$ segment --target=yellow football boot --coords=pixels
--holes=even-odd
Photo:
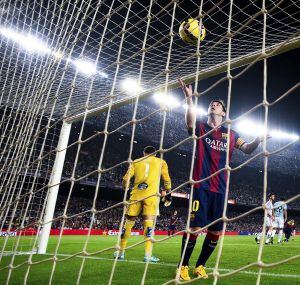
[[[205,279],[209,278],[208,277],[208,276],[206,272],[204,267],[201,265],[197,267],[194,270],[194,274],[198,276],[197,277]]]
[[[180,280],[183,281],[189,281],[191,279],[189,275],[189,270],[188,266],[181,266],[180,270],[178,267],[177,272],[179,271],[180,272],[179,277]]]

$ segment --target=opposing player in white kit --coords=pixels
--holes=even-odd
[[[274,217],[273,202],[275,200],[275,196],[273,193],[268,195],[269,199],[266,203],[267,218],[266,219],[266,231],[267,233],[266,244],[269,244],[272,236],[273,226]],[[258,234],[255,238],[255,240],[259,245],[262,234]],[[272,244],[274,242],[272,241],[271,241]]]
[[[275,218],[273,228],[274,235],[278,229],[278,243],[282,243],[282,239],[284,224],[287,220],[287,206],[284,201],[286,200],[283,198],[281,198],[280,201],[276,202],[273,207],[275,215]]]
[[[267,233],[266,244],[273,244],[273,240],[272,235],[274,220],[274,214],[273,201],[275,200],[275,196],[274,194],[270,194],[269,196],[269,200],[266,202],[267,216],[266,220],[266,224],[267,230],[266,228]]]

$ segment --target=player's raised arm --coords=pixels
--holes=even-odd
[[[239,148],[241,151],[247,154],[251,154],[254,150],[256,150],[260,143],[261,143],[263,139],[262,137],[258,137],[251,142],[247,143],[243,143]],[[267,139],[271,138],[271,136],[269,135],[267,135]]]
[[[192,131],[195,124],[196,116],[196,115],[193,109],[194,105],[193,100],[193,93],[192,86],[190,85],[186,86],[186,85],[182,79],[178,79],[180,85],[182,89],[185,96],[186,100],[187,107],[185,116],[186,124],[188,131],[190,132]]]

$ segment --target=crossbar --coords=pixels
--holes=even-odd
[[[190,74],[181,78],[188,84],[194,83],[197,76],[198,76],[199,81],[204,79],[218,75],[227,71],[227,61],[205,69],[199,71],[199,74]],[[266,48],[266,57],[272,57],[295,49],[300,47],[300,36],[299,36],[283,44],[281,43]],[[250,64],[257,60],[259,61],[263,59],[261,52],[262,51],[259,51],[249,54],[236,58],[231,61],[231,70]],[[165,88],[165,84],[163,84],[147,90],[141,93],[138,100],[144,100],[148,98],[156,92],[163,90]],[[87,111],[87,117],[92,117],[104,112],[108,110],[110,104],[105,104],[105,105],[98,107],[92,109]],[[115,101],[111,107],[113,109],[119,108],[126,105],[130,104],[136,95]],[[65,120],[66,122],[71,123],[81,121],[84,116],[85,112],[84,112],[68,117]],[[168,90],[176,89],[180,86],[177,80],[172,80],[168,85]]]

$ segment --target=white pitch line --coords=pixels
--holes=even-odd
[[[278,247],[287,248],[287,247],[289,248],[300,247],[300,245],[292,245],[288,244],[284,243],[286,244],[278,244],[268,245],[264,245],[265,248],[273,248]],[[257,244],[252,244],[236,243],[230,244],[232,243],[226,243],[226,242],[222,245],[225,246],[235,246],[237,245],[251,247],[259,247],[259,245]]]
[[[255,247],[259,248],[259,245],[255,243],[251,244],[237,243],[228,243],[224,242],[223,246],[238,246]],[[289,244],[283,243],[285,244],[276,244],[278,243],[271,245],[265,245],[263,246],[273,248],[277,246],[279,247],[288,248],[296,248],[300,247],[300,245],[295,245]],[[181,244],[181,241],[175,242],[177,241],[171,241],[173,242],[168,242],[168,244]]]
[[[262,272],[261,275],[265,276],[274,277],[278,277],[295,278],[300,279],[300,275],[298,274],[284,274],[268,273]],[[98,260],[101,260],[114,261],[114,258],[109,258],[93,256],[83,256],[79,255],[75,257],[82,258]],[[177,267],[177,265],[178,264],[158,262],[160,263],[151,263],[151,265],[158,265],[172,267]],[[145,264],[145,262],[137,260],[128,260],[127,259],[118,262],[123,262],[139,264]],[[251,271],[241,271],[237,273],[240,273],[250,275],[258,275],[258,273]],[[219,271],[227,272],[231,272],[235,270],[236,269],[228,269],[220,268]],[[66,256],[71,256],[71,254],[57,254],[57,256],[63,256],[68,257]],[[215,268],[206,267],[208,268],[206,269],[212,270]],[[44,255],[54,255],[49,253]]]

